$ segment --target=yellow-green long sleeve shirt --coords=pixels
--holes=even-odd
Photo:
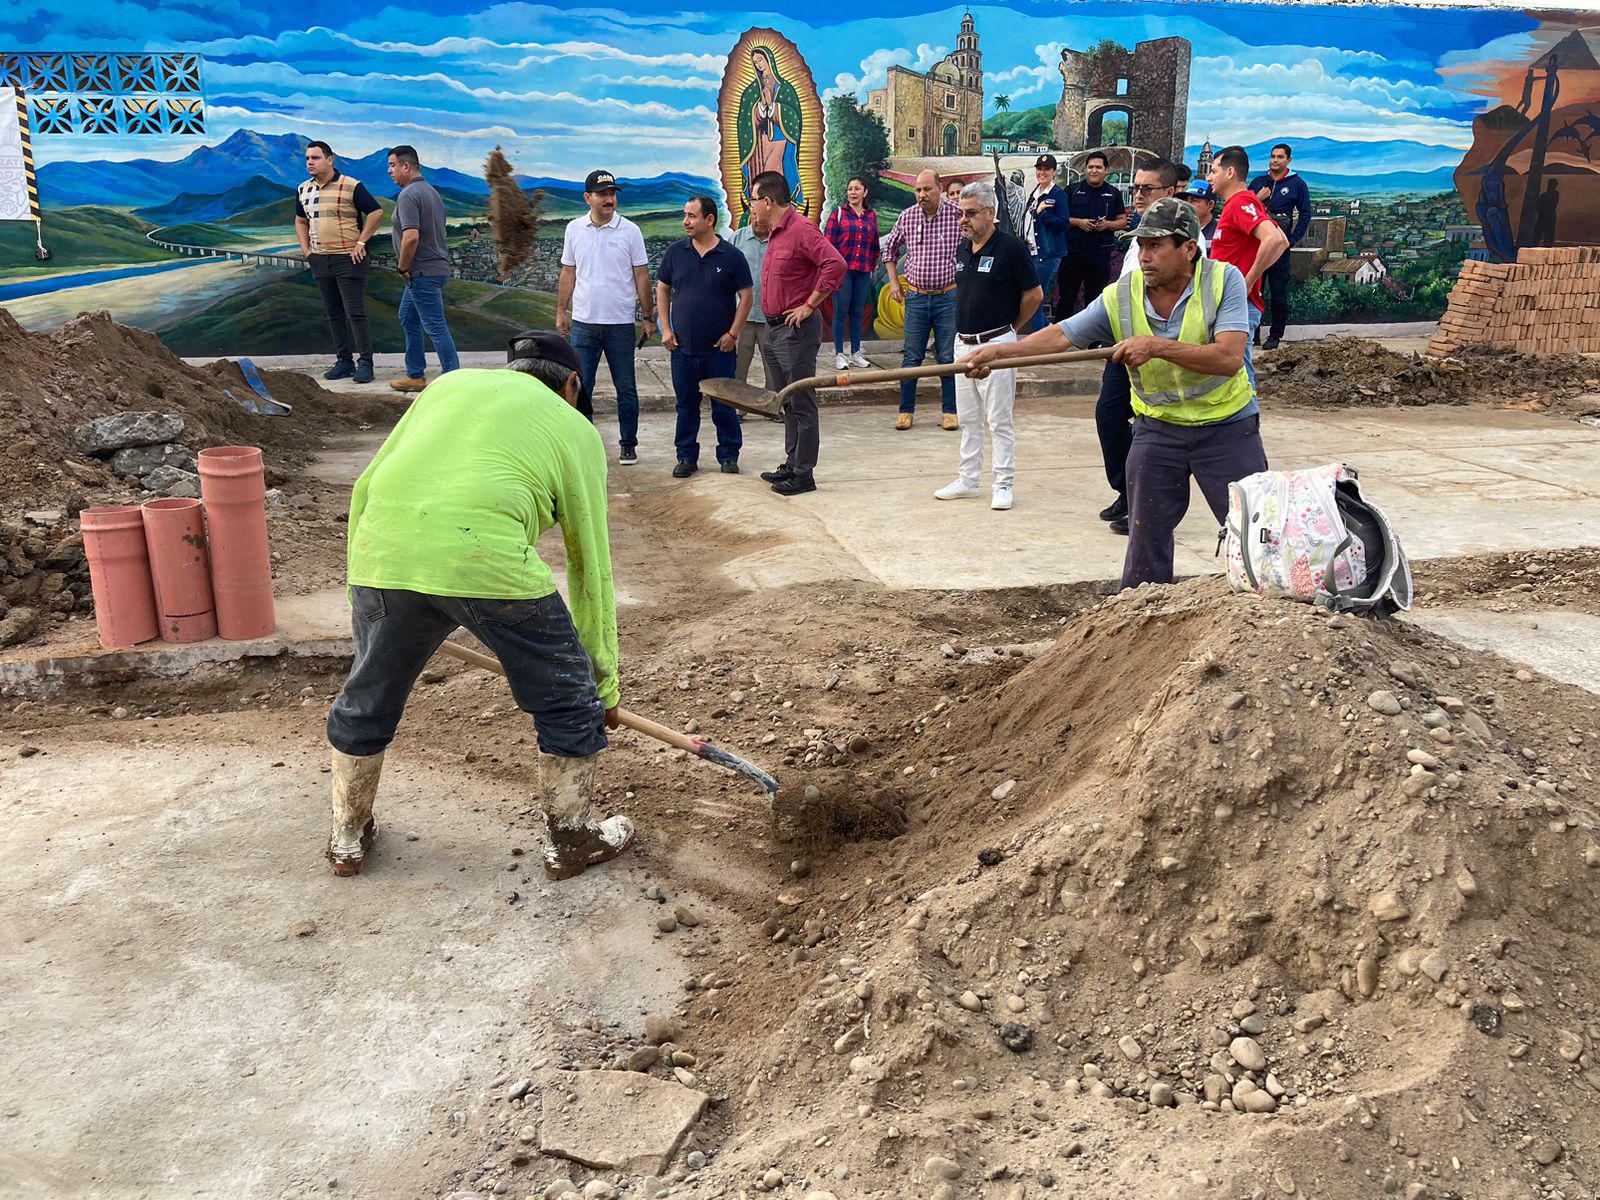
[[[602,440],[590,422],[545,385],[526,375],[506,370],[462,369],[445,374],[418,396],[353,487],[348,529],[348,583],[462,598],[538,599],[557,591],[551,571],[535,551],[538,538],[554,524],[561,524],[567,559],[568,602],[579,637],[593,664],[599,698],[608,708],[618,703],[616,618],[607,524],[606,460]]]

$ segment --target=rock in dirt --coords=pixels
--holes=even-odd
[[[924,1164],[924,1173],[928,1178],[945,1181],[954,1180],[960,1178],[962,1171],[960,1164],[947,1157],[935,1155],[927,1158]]]
[[[1377,920],[1385,922],[1403,920],[1410,916],[1409,908],[1394,890],[1385,890],[1373,896],[1369,902],[1369,910]]]
[[[542,1119],[539,1148],[542,1153],[572,1160],[593,1168],[659,1176],[667,1168],[685,1134],[705,1110],[710,1097],[679,1084],[632,1072],[602,1070],[576,1072],[547,1070],[541,1079]]]
[[[74,437],[81,450],[90,455],[107,455],[126,448],[175,442],[184,432],[184,420],[180,414],[170,412],[135,411],[119,413],[80,424],[74,430]]]
[[[6,647],[21,643],[32,635],[37,625],[37,613],[31,608],[22,606],[11,609],[0,621],[0,647]]]
[[[1246,1070],[1255,1071],[1265,1070],[1266,1064],[1266,1057],[1258,1043],[1252,1037],[1237,1037],[1229,1043],[1229,1053],[1233,1060]]]
[[[1562,1156],[1563,1148],[1560,1142],[1554,1138],[1547,1135],[1535,1138],[1530,1148],[1531,1155],[1538,1164],[1545,1166],[1551,1165]]]
[[[650,1014],[645,1017],[644,1024],[645,1039],[650,1044],[658,1046],[667,1042],[677,1043],[683,1035],[683,1026],[678,1018],[669,1014]]]
[[[163,465],[155,468],[142,478],[141,483],[145,489],[172,497],[196,498],[200,495],[198,474],[170,466]]]
[[[1118,1044],[1119,1049],[1123,1056],[1132,1062],[1141,1062],[1145,1056],[1145,1050],[1138,1040],[1130,1035],[1125,1035],[1119,1039]]]
[[[154,445],[123,448],[114,452],[110,460],[111,467],[118,475],[142,477],[159,467],[166,466],[189,472],[195,472],[197,468],[196,455],[188,447],[173,443],[159,443]]]
[[[1381,689],[1370,692],[1367,700],[1368,706],[1375,711],[1385,715],[1399,715],[1402,711],[1402,707],[1399,701],[1392,691]]]
[[[1033,1042],[1033,1032],[1026,1026],[1017,1022],[1007,1022],[1000,1030],[1000,1039],[1005,1046],[1015,1053],[1021,1053],[1031,1049]]]
[[[958,998],[958,1005],[970,1012],[981,1012],[984,1004],[974,991],[966,990]]]

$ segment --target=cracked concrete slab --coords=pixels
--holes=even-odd
[[[666,1170],[683,1138],[710,1102],[706,1094],[671,1081],[629,1071],[547,1071],[541,1078],[541,1113],[540,1149],[543,1153],[573,1160],[591,1168],[616,1170],[636,1174],[659,1175]]]

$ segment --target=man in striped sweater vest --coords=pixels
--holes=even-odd
[[[364,303],[368,272],[367,247],[380,225],[383,210],[364,184],[336,170],[334,155],[326,142],[314,141],[306,149],[307,178],[296,190],[295,221],[299,244],[322,294],[338,362],[323,377],[330,380],[352,377],[359,384],[373,381],[372,341]],[[356,361],[352,362],[352,340]]]

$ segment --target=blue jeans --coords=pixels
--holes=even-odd
[[[1033,260],[1043,293],[1041,303],[1030,322],[1027,332],[1033,332],[1042,329],[1051,322],[1047,313],[1053,315],[1053,310],[1051,297],[1056,275],[1062,262],[1062,255],[1046,257],[1034,256]]]
[[[847,329],[851,351],[859,352],[861,343],[863,314],[870,289],[871,272],[856,270],[847,270],[843,283],[834,296],[833,333],[836,354],[842,353]]]
[[[956,293],[953,289],[941,295],[933,296],[909,291],[905,292],[903,367],[920,366],[924,361],[930,328],[934,335],[936,361],[942,364],[954,363]],[[951,414],[956,412],[954,375],[940,377],[942,411]],[[917,380],[901,380],[900,413],[915,413]]]
[[[423,378],[426,367],[424,333],[433,344],[442,372],[450,372],[460,367],[457,351],[446,321],[443,294],[446,277],[442,276],[412,277],[405,287],[398,310],[398,318],[405,336],[405,367],[408,378]]]
[[[443,597],[404,590],[350,587],[355,653],[351,673],[326,718],[330,745],[344,754],[365,757],[383,752],[392,740],[415,682],[445,639],[459,627],[468,628],[502,662],[517,707],[533,716],[539,748],[547,754],[583,758],[607,747],[603,707],[598,697],[591,663],[560,594],[516,600]]]
[[[636,330],[634,324],[595,324],[573,321],[571,343],[580,360],[580,378],[585,388],[592,396],[600,359],[604,355],[615,388],[620,449],[631,450],[637,446],[639,404],[635,372]]]
[[[701,423],[701,380],[734,377],[737,363],[737,351],[719,351],[697,354],[675,349],[670,355],[672,382],[676,398],[677,418],[675,444],[678,459],[697,464],[700,450],[698,439]],[[737,462],[742,444],[742,430],[737,411],[720,401],[711,400],[711,413],[717,436],[717,462]]]
[[[1245,346],[1244,363],[1252,390],[1255,391],[1256,381],[1256,376],[1252,358],[1253,345],[1256,334],[1263,320],[1263,312],[1255,307],[1253,303],[1248,303],[1248,317],[1250,326]]]

